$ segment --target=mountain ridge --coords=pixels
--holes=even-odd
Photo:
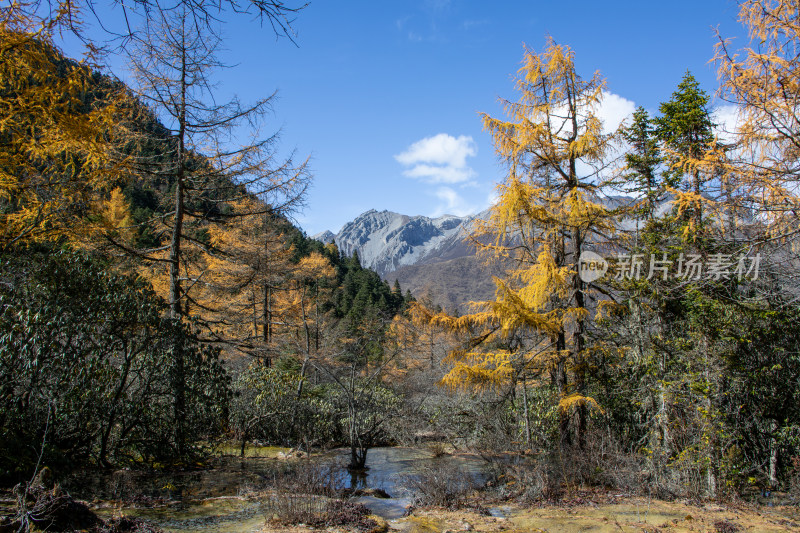
[[[357,252],[362,266],[375,270],[386,281],[397,280],[417,297],[423,297],[431,303],[452,310],[463,310],[467,301],[488,299],[494,291],[491,274],[483,268],[475,255],[475,248],[468,238],[475,220],[488,218],[489,210],[468,216],[443,215],[438,217],[412,216],[385,210],[370,209],[344,225],[337,234],[325,230],[311,237],[324,243],[335,243],[343,255],[350,256]]]
[[[411,216],[386,210],[380,211],[370,209],[344,225],[337,234],[327,231],[316,234],[313,238],[325,243],[335,242],[341,253],[349,257],[356,251],[363,266],[374,270],[384,277],[398,269],[405,266],[434,263],[470,255],[474,253],[466,239],[476,218],[486,218],[489,210],[470,216],[443,215],[435,218],[422,215]]]
[[[500,264],[485,265],[476,255],[475,246],[469,238],[477,219],[488,220],[490,209],[468,216],[443,215],[439,217],[411,216],[385,210],[370,209],[344,225],[338,233],[324,231],[311,237],[326,244],[334,242],[344,256],[350,256],[357,252],[362,266],[374,270],[386,281],[398,280],[403,288],[435,305],[439,305],[451,311],[465,311],[469,302],[493,299],[495,288],[492,277],[502,275],[503,269]],[[625,196],[607,196],[595,199],[613,210],[633,200]],[[638,223],[631,218],[618,221],[619,229],[630,231]],[[672,199],[668,198],[659,206],[657,216],[661,216],[672,206]]]

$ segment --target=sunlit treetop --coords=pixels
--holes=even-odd
[[[723,98],[736,105],[740,113],[728,159],[721,168],[744,191],[743,198],[758,198],[763,220],[769,222],[773,236],[796,232],[798,201],[797,190],[800,171],[800,110],[797,104],[797,96],[800,92],[800,3],[788,0],[747,0],[740,4],[739,18],[748,31],[750,39],[748,45],[737,51],[735,41],[721,39],[717,45],[715,59],[721,84],[720,93]]]

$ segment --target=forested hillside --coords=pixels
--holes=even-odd
[[[602,74],[578,72],[574,51],[550,38],[541,51],[526,48],[503,114],[480,114],[504,171],[487,218],[475,220],[470,240],[498,277],[470,280],[485,270],[453,267],[464,283],[494,287],[494,297],[454,314],[363,267],[358,257],[307,237],[291,218],[303,207],[312,176],[308,161],[280,152],[277,133],[260,137],[274,100],[221,102],[211,76],[221,44],[207,5],[178,2],[173,10],[137,0],[147,24],[129,36],[131,78],[128,86],[90,60],[65,58],[56,43],[58,31],[80,31],[80,11],[61,1],[52,12],[36,1],[0,9],[0,482],[17,488],[17,528],[29,527],[26,503],[45,494],[32,480],[44,465],[60,478],[77,472],[176,471],[207,468],[224,451],[244,458],[251,447],[279,446],[307,452],[344,448],[352,477],[369,469],[370,448],[431,442],[432,455],[469,451],[491,463],[481,488],[437,471],[412,480],[421,494],[414,503],[454,508],[487,494],[495,501],[556,501],[584,489],[662,498],[723,499],[776,491],[800,502],[800,265],[798,233],[800,117],[798,2],[757,0],[741,2],[741,21],[755,44],[737,53],[721,38],[714,57],[720,77],[719,95],[738,109],[737,131],[724,133],[712,114],[711,98],[688,70],[653,114],[640,107],[614,132],[605,131],[597,109],[608,93]],[[251,2],[278,33],[292,11],[282,2]],[[345,496],[325,485],[325,499]],[[313,470],[309,487],[326,476]]]
[[[353,366],[381,355],[386,324],[412,300],[361,266],[357,257],[340,257],[337,248],[309,239],[283,215],[300,199],[309,177],[303,166],[284,161],[274,169],[269,151],[263,161],[232,162],[187,148],[178,149],[175,133],[160,122],[153,107],[121,83],[61,55],[51,42],[5,28],[3,36],[3,172],[2,311],[2,475],[7,481],[26,474],[37,462],[67,467],[90,463],[100,466],[183,462],[205,452],[220,437],[273,438],[282,443],[297,444],[309,421],[292,421],[292,427],[272,429],[260,409],[284,419],[265,399],[245,404],[240,398],[261,395],[264,382],[251,382],[254,376],[300,384],[311,370],[310,357],[347,349]],[[309,386],[305,395],[328,402],[317,415],[336,419],[336,397],[347,392],[314,390]],[[331,421],[324,438],[350,442],[337,421]],[[249,158],[267,146],[250,146],[241,150]]]

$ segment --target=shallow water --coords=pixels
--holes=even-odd
[[[210,532],[257,531],[264,526],[265,516],[258,502],[242,497],[288,466],[286,461],[265,457],[236,457],[226,456],[216,460],[211,468],[185,473],[156,474],[120,472],[95,481],[98,488],[92,496],[100,507],[97,512],[106,518],[120,514],[143,518],[154,522],[166,531],[185,532]],[[457,455],[435,457],[427,449],[392,447],[370,449],[367,458],[368,471],[359,475],[352,475],[342,466],[340,472],[340,484],[356,490],[381,489],[391,495],[390,500],[368,496],[359,496],[353,500],[364,504],[373,512],[387,519],[399,518],[404,515],[406,508],[411,502],[411,496],[405,486],[410,476],[418,475],[425,467],[437,465],[453,465],[478,484],[485,480],[485,462],[477,456]],[[309,460],[344,466],[350,451],[342,449],[315,456]],[[103,505],[102,500],[130,500],[134,496],[146,503],[169,501],[168,505],[146,508],[129,505],[110,507]]]
[[[485,482],[486,472],[486,462],[478,456],[464,454],[436,456],[426,449],[401,447],[381,447],[368,450],[367,459],[368,470],[361,474],[350,474],[344,471],[343,475],[347,475],[346,484],[348,488],[359,489],[383,489],[392,497],[405,495],[404,485],[407,477],[417,475],[425,468],[437,465],[454,465],[460,471],[477,483]],[[334,450],[329,456],[343,463],[349,458],[349,450]]]
[[[470,455],[445,455],[436,457],[427,449],[396,447],[382,447],[369,450],[367,457],[368,471],[358,474],[352,474],[343,469],[347,488],[357,489],[381,489],[392,497],[387,499],[370,496],[358,496],[353,501],[364,504],[374,513],[386,519],[395,519],[403,517],[412,501],[411,491],[407,488],[410,478],[421,473],[425,468],[440,465],[452,465],[477,485],[484,484],[486,476],[486,463],[478,457]],[[336,460],[344,464],[349,457],[349,450],[336,450],[331,456]]]
[[[241,495],[262,484],[265,479],[288,467],[286,462],[264,457],[236,457],[224,456],[215,459],[208,467],[180,472],[153,472],[121,470],[109,474],[93,472],[85,474],[76,474],[64,484],[70,492],[88,500],[113,500],[134,501],[138,499],[145,504],[148,500],[181,501]]]

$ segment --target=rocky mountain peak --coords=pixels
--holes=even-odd
[[[362,265],[372,269],[385,277],[390,273],[403,266],[436,262],[468,255],[472,253],[464,239],[468,233],[469,223],[475,216],[462,217],[447,215],[434,218],[423,216],[409,216],[385,210],[381,211],[372,209],[363,213],[343,226],[340,232],[335,235],[329,231],[318,234],[313,237],[323,242],[335,242],[342,253],[348,256],[357,251]]]
[[[327,230],[314,235],[313,234],[312,238],[325,244],[329,244],[335,242],[335,234],[328,230]]]

